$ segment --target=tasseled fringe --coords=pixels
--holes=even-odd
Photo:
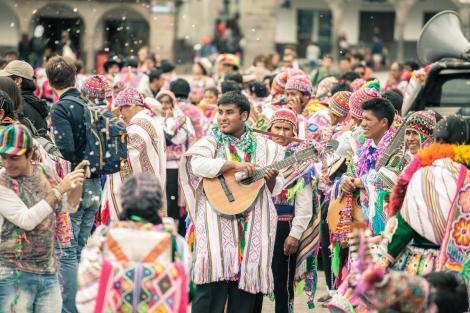
[[[388,192],[380,187],[379,188],[378,197],[377,197],[375,210],[375,214],[372,218],[372,225],[373,233],[376,234],[380,234],[385,228],[385,216],[384,209],[385,197],[387,196]]]
[[[254,294],[259,293],[268,294],[272,292],[274,288],[274,285],[272,271],[269,269],[264,269],[257,264],[249,264],[245,270],[241,272],[240,279],[240,287],[241,289]]]
[[[210,263],[209,259],[209,255],[205,255],[204,257],[196,257],[196,261],[194,263],[193,279],[196,284],[202,284],[211,282],[211,269],[206,265]]]
[[[340,253],[341,245],[339,241],[338,240],[335,244],[332,257],[332,263],[331,265],[332,271],[336,278],[337,277],[338,277],[340,269]]]
[[[468,258],[465,262],[462,269],[461,273],[464,280],[467,284],[469,284],[470,278],[470,258]]]
[[[193,279],[196,284],[203,284],[212,282],[216,281],[227,280],[232,280],[236,278],[239,272],[239,265],[237,261],[237,252],[227,253],[227,251],[224,251],[223,259],[222,260],[223,264],[220,264],[220,262],[214,262],[210,259],[209,255],[205,255],[201,257],[197,256],[194,264],[193,271]]]
[[[304,182],[304,178],[302,176],[302,178],[297,181],[297,182],[292,188],[288,189],[287,198],[289,201],[293,199],[297,193],[303,190],[305,186]]]
[[[189,226],[189,227],[186,234],[186,241],[188,245],[191,252],[195,251],[194,250],[194,224],[191,223]]]

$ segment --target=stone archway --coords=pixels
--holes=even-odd
[[[131,8],[123,7],[118,7],[105,12],[100,18],[96,26],[97,41],[102,45],[99,49],[118,55],[122,55],[126,56],[136,53],[140,47],[149,45],[150,39],[150,24],[145,16],[139,12]]]
[[[61,48],[61,40],[62,32],[68,32],[71,40],[73,49],[79,59],[83,51],[83,35],[85,32],[85,23],[77,8],[72,8],[65,4],[59,3],[49,3],[36,10],[30,23],[30,32],[31,34],[37,25],[43,25],[45,30],[44,33],[45,38],[49,38],[47,48],[54,52],[60,52]]]

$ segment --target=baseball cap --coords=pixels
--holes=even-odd
[[[6,154],[10,155],[21,156],[25,154],[29,150],[33,149],[33,144],[32,137],[28,129],[23,125],[19,124],[15,124],[7,127],[0,131],[0,154]]]
[[[31,80],[34,80],[34,71],[31,65],[28,63],[24,61],[20,60],[14,60],[9,63],[6,66],[3,70],[0,70],[0,76],[10,76],[14,75],[20,77]]]

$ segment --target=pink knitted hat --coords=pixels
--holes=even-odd
[[[92,97],[96,99],[104,99],[110,96],[112,91],[111,87],[105,77],[101,75],[93,75],[84,80],[82,86],[81,91],[86,95]]]
[[[381,98],[381,94],[376,90],[371,88],[362,88],[352,93],[349,99],[349,103],[350,111],[351,116],[358,119],[361,119],[363,110],[362,109],[362,104],[367,101],[376,98]]]
[[[338,84],[338,82],[337,78],[333,76],[328,76],[330,77],[326,77],[319,82],[317,87],[316,96],[318,98],[331,95],[331,89],[332,89],[334,85]]]
[[[312,87],[311,82],[308,76],[304,75],[297,75],[292,77],[290,77],[285,86],[285,90],[296,90],[301,92],[305,95],[311,96],[312,91]]]
[[[285,87],[287,82],[290,78],[298,75],[302,75],[305,76],[305,74],[303,71],[296,69],[288,69],[283,72],[276,75],[273,81],[271,88],[271,93],[273,96],[279,94],[283,94],[285,90]]]
[[[113,103],[115,107],[132,106],[140,106],[145,107],[144,100],[143,96],[135,89],[133,88],[126,88],[117,95]]]

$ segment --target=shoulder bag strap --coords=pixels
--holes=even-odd
[[[103,260],[101,273],[98,287],[98,291],[97,295],[94,309],[93,313],[104,313],[106,305],[107,300],[107,296],[109,288],[112,282],[112,266],[110,262],[106,260]]]

